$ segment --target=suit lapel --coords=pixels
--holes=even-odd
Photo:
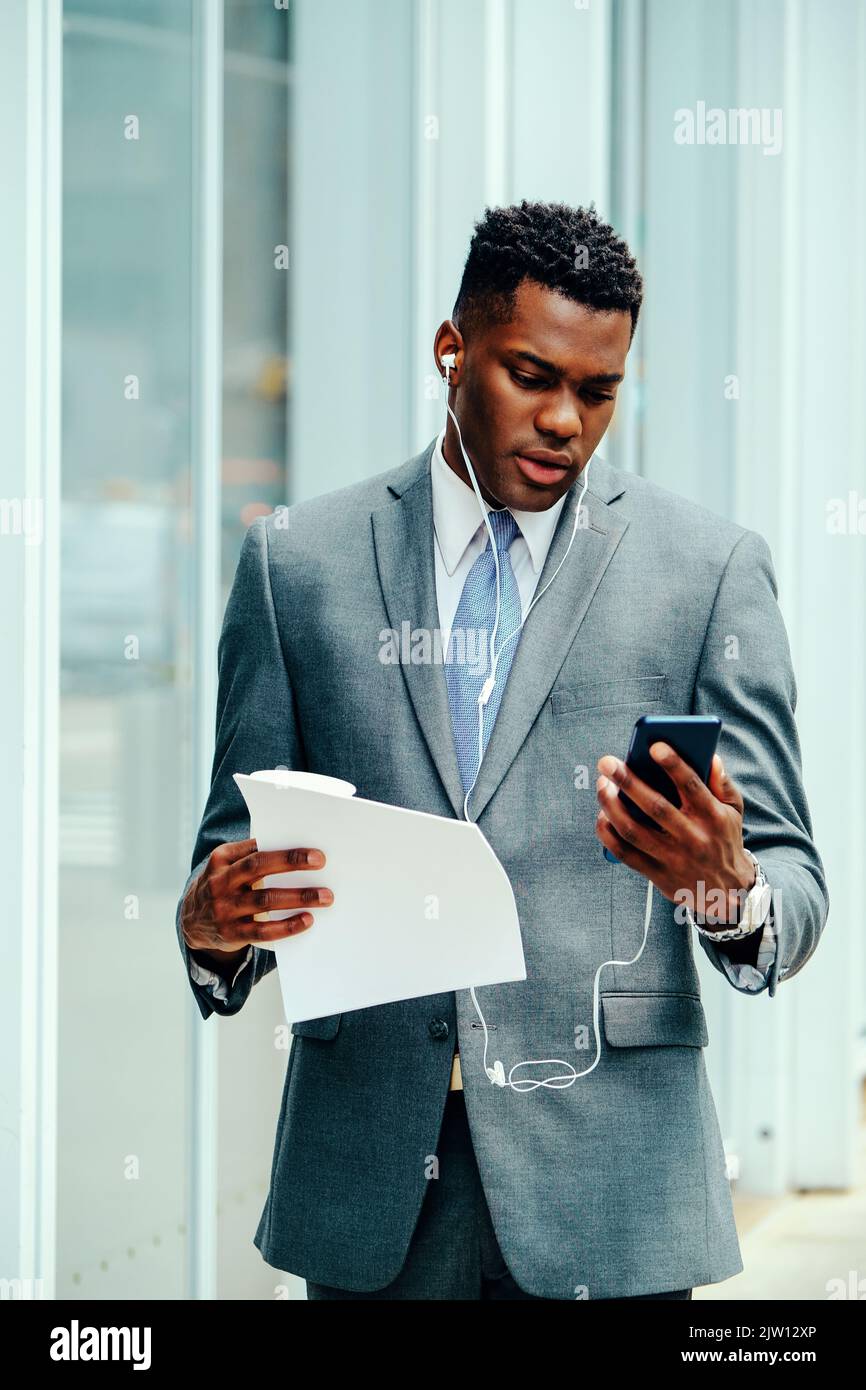
[[[400,499],[376,510],[372,515],[377,568],[389,623],[401,640],[404,623],[431,633],[440,626],[435,581],[434,538],[430,462],[435,445],[434,439],[423,453],[402,467],[390,488]],[[403,677],[425,739],[455,813],[462,820],[464,796],[454,744],[446,682],[443,667],[433,663],[415,664],[401,662]]]
[[[584,502],[587,524],[579,527],[567,559],[548,592],[537,600],[523,628],[495,722],[468,805],[471,820],[477,821],[517,755],[551,689],[629,522],[611,512],[608,503],[625,491],[624,476],[601,459],[594,459]],[[432,633],[439,625],[435,578],[434,541],[430,466],[435,440],[399,470],[389,488],[400,499],[372,513],[375,549],[380,582],[390,625],[400,636],[403,622]],[[462,819],[464,795],[455,752],[445,673],[440,663],[400,663],[407,689],[432,757],[456,815]],[[582,485],[578,480],[567,495],[535,593],[539,596],[566,554]]]
[[[523,627],[497,715],[468,805],[471,820],[478,820],[519,752],[549,694],[627,526],[628,520],[615,517],[604,501],[587,487],[583,504],[589,524],[579,526],[567,558],[546,593],[541,594],[567,552],[582,484],[578,481],[570,490],[534,593],[538,597]],[[590,483],[597,481],[591,472]]]

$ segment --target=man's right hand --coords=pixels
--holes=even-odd
[[[328,906],[334,901],[330,889],[314,887],[261,889],[256,887],[266,875],[324,867],[326,860],[321,850],[304,848],[265,852],[258,852],[255,839],[223,843],[212,851],[203,870],[193,882],[184,899],[181,914],[181,929],[187,947],[225,967],[242,958],[250,944],[279,940],[309,929],[315,920],[309,912],[302,912],[281,921],[254,921],[255,914],[311,906]]]

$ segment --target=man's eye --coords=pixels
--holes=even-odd
[[[514,380],[524,388],[531,389],[543,386],[547,383],[542,379],[512,371],[511,374]]]
[[[596,391],[588,390],[585,394],[589,399],[595,403],[599,403],[603,401],[609,401],[614,399],[613,395],[609,393],[605,393]]]

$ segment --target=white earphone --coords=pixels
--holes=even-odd
[[[606,965],[629,965],[637,962],[645,948],[651,915],[653,883],[648,879],[643,939],[636,955],[630,960],[607,960],[598,967],[593,981],[593,1022],[596,1041],[596,1054],[591,1066],[578,1073],[570,1063],[559,1059],[539,1059],[514,1063],[506,1077],[503,1063],[498,1058],[491,1068],[488,1064],[488,1029],[473,986],[469,991],[484,1032],[484,1051],[483,1062],[486,1075],[493,1084],[520,1092],[533,1090],[539,1087],[562,1090],[593,1070],[600,1060],[601,1044],[598,1019],[599,1011],[599,975]],[[479,747],[478,770],[464,798],[464,818],[469,822],[468,801],[478,776],[483,758],[483,713],[495,685],[497,663],[502,650],[520,631],[535,604],[551,585],[568,555],[579,525],[583,500],[588,484],[590,463],[584,470],[586,476],[576,509],[573,529],[566,552],[553,575],[540,592],[534,596],[517,628],[505,638],[496,652],[495,645],[500,613],[500,570],[496,543],[472,465],[464,446],[458,420],[446,399],[446,407],[456,427],[462,453],[489,535],[495,565],[497,592],[496,615],[490,641],[491,670],[478,697],[479,721]],[[521,1067],[554,1065],[564,1068],[564,1072],[539,1080],[528,1077],[513,1081],[513,1075]],[[447,353],[440,358],[445,374],[446,385],[450,388],[450,370],[456,368],[456,353]]]

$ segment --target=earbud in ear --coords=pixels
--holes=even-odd
[[[449,353],[442,356],[441,360],[442,364],[445,369],[445,375],[446,383],[450,385],[450,369],[456,368],[456,355],[453,353]]]

